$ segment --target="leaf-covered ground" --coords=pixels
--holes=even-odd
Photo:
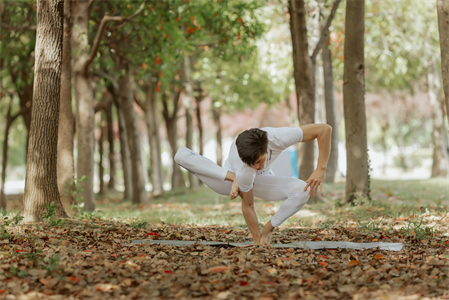
[[[177,202],[178,194],[168,194],[166,198],[154,199],[147,206],[133,207],[127,202],[104,198],[98,201],[103,213],[85,214],[58,226],[39,224],[24,225],[10,220],[3,220],[0,238],[0,299],[268,299],[449,299],[449,213],[443,201],[438,203],[441,192],[430,201],[420,203],[401,194],[381,196],[385,191],[378,186],[374,197],[380,197],[372,203],[361,207],[341,207],[329,204],[307,207],[309,214],[281,227],[273,236],[273,243],[287,243],[302,240],[315,240],[369,242],[402,242],[405,246],[400,252],[373,250],[343,250],[269,249],[250,246],[241,248],[194,245],[189,247],[176,247],[153,244],[126,246],[129,241],[139,239],[153,239],[201,240],[242,242],[251,240],[247,227],[243,225],[242,216],[237,214],[234,220],[229,217],[221,219],[216,226],[204,221],[219,212],[230,216],[238,212],[238,202],[218,198],[209,203],[194,193],[193,199]],[[263,201],[256,201],[260,220],[267,220],[276,208]],[[167,224],[153,216],[154,212],[167,220],[169,215],[184,213],[193,220]],[[108,215],[108,207],[113,210],[122,207],[123,217]],[[341,189],[325,195],[337,199]],[[147,210],[152,217],[140,215]],[[222,224],[228,219],[229,225]]]

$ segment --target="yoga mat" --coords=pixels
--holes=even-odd
[[[403,243],[387,243],[383,242],[361,243],[348,242],[328,241],[298,241],[298,242],[283,244],[275,244],[271,247],[278,248],[293,248],[316,249],[336,249],[338,248],[343,249],[347,248],[360,250],[361,249],[374,249],[396,251],[400,251],[403,247]],[[235,243],[204,241],[194,241],[172,240],[134,240],[128,245],[143,244],[149,241],[152,244],[156,244],[176,246],[190,246],[196,243],[203,245],[218,246],[229,246],[240,247],[254,244],[253,242]]]

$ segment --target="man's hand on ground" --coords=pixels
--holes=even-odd
[[[263,248],[264,247],[270,248],[271,246],[272,233],[271,231],[269,232],[263,232],[260,240],[260,244]]]
[[[275,228],[271,223],[271,220],[266,223],[261,232],[261,234],[260,243],[262,247],[266,247],[270,248],[271,246],[272,233]]]
[[[237,182],[238,181],[233,181],[231,189],[230,198],[232,200],[238,197],[239,193],[239,186]]]
[[[310,186],[310,190],[309,195],[312,196],[316,196],[316,193],[319,185],[320,189],[320,190],[322,194],[322,185],[325,179],[326,174],[326,170],[320,169],[316,169],[306,181],[306,185],[304,189],[305,192]]]

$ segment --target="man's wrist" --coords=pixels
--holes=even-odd
[[[318,165],[316,169],[319,170],[321,170],[326,171],[327,169],[327,165]]]

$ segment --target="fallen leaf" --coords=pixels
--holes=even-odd
[[[209,268],[208,272],[213,273],[220,273],[224,271],[229,269],[229,267],[225,266],[219,266],[215,267]]]
[[[381,259],[385,259],[385,256],[384,256],[380,254],[376,254],[374,257],[374,259],[378,260]]]
[[[361,262],[354,260],[352,260],[348,262],[347,265],[348,266],[356,266],[361,265]]]

